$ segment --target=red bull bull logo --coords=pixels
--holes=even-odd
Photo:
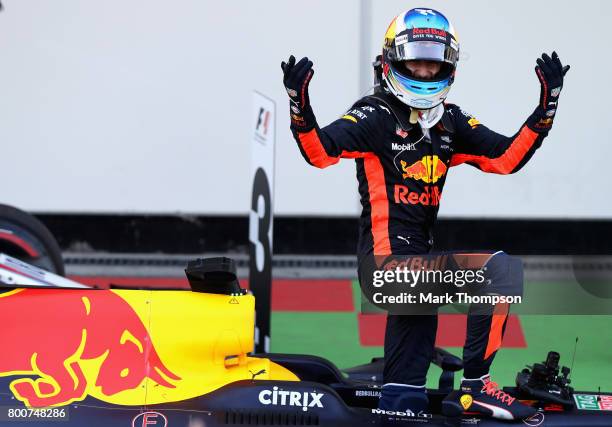
[[[436,155],[432,155],[428,156],[425,156],[421,159],[410,165],[405,161],[401,159],[400,164],[403,172],[402,177],[405,179],[409,179],[420,180],[426,183],[435,183],[445,175],[447,171],[447,167],[443,160]]]
[[[270,379],[297,381],[298,377],[267,359],[247,356],[254,349],[254,296],[248,295],[235,296],[184,291],[61,289],[18,289],[0,294],[0,393],[10,393],[17,400],[30,407],[61,406],[91,398],[105,403],[126,406],[144,406],[182,401],[204,395],[234,381]],[[138,419],[137,423],[163,426],[163,417],[149,414]]]
[[[169,369],[160,358],[148,331],[140,318],[128,302],[112,291],[28,289],[21,289],[0,295],[0,324],[11,326],[0,328],[0,340],[3,344],[0,360],[0,377],[18,377],[10,382],[10,388],[15,397],[30,407],[47,407],[63,405],[82,400],[95,389],[99,396],[112,396],[124,391],[144,387],[145,380],[152,380],[159,387],[171,389],[181,378]]]

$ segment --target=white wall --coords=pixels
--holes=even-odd
[[[345,161],[322,172],[304,163],[291,137],[279,62],[291,53],[313,57],[316,71],[311,87],[311,98],[321,125],[335,119],[359,97],[369,76],[369,58],[379,52],[382,37],[390,19],[408,6],[405,1],[343,0],[308,2],[308,8],[289,1],[138,0],[93,2],[80,0],[4,0],[5,10],[0,16],[0,132],[3,188],[0,201],[38,212],[177,212],[209,214],[246,214],[249,204],[251,90],[255,89],[277,100],[276,210],[278,214],[321,215],[348,215],[359,213],[353,161]],[[605,1],[566,2],[423,1],[420,5],[440,9],[455,21],[464,53],[450,98],[491,128],[512,135],[538,102],[539,86],[532,68],[539,53],[556,49],[563,60],[571,65],[553,132],[525,169],[515,176],[492,176],[463,165],[450,171],[440,213],[447,216],[612,217],[612,191],[605,187],[612,132],[607,103],[610,92],[607,27],[612,5]],[[359,10],[370,11],[363,18]]]
[[[255,89],[275,98],[284,115],[278,121],[279,134],[277,187],[280,212],[293,205],[301,212],[334,212],[339,208],[352,212],[356,209],[353,183],[340,194],[329,195],[330,182],[344,181],[353,168],[349,163],[320,175],[305,164],[289,135],[286,93],[283,88],[280,62],[290,54],[312,54],[318,64],[341,64],[346,73],[318,72],[312,88],[314,93],[331,95],[314,100],[322,122],[333,120],[356,97],[358,60],[353,49],[327,48],[340,36],[344,43],[358,41],[357,23],[359,10],[352,1],[312,1],[298,12],[295,3],[280,0],[259,2],[124,0],[87,1],[79,0],[5,0],[5,10],[0,16],[0,95],[0,136],[3,158],[2,178],[5,183],[0,201],[36,211],[247,213],[250,197],[251,90]],[[322,191],[331,204],[314,201]]]

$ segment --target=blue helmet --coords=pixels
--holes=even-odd
[[[457,63],[459,56],[459,47],[458,38],[452,23],[442,14],[432,9],[420,8],[415,8],[402,13],[393,19],[387,30],[383,46],[382,61],[382,78],[386,89],[402,102],[413,108],[420,109],[431,109],[442,103],[446,97],[453,82]],[[433,79],[423,79],[412,76],[403,63],[409,60],[429,60],[441,62],[441,69]]]

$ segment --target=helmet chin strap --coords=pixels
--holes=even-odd
[[[411,111],[409,120],[411,124],[415,124],[418,122],[422,129],[429,129],[438,123],[442,117],[444,113],[445,109],[443,103],[442,103],[437,106],[433,108],[424,110],[420,109],[410,108]]]
[[[411,124],[415,124],[418,122],[419,112],[421,110],[415,109],[411,107],[410,109],[411,111],[409,120]]]

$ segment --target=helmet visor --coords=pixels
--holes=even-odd
[[[419,60],[429,60],[449,63],[454,66],[456,64],[458,57],[458,51],[445,44],[431,41],[414,41],[416,42],[411,42],[400,44],[395,47],[395,55],[394,61]]]

